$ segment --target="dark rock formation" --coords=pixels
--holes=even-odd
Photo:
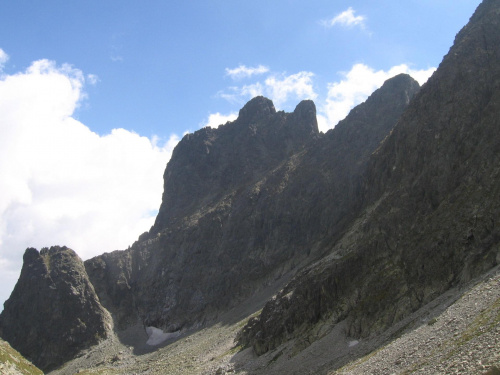
[[[36,249],[28,248],[24,255],[24,263],[19,280],[9,299],[5,302],[3,311],[0,316],[0,325],[3,338],[7,341],[24,356],[32,361],[35,365],[44,370],[54,369],[75,356],[81,350],[99,342],[102,338],[106,338],[111,329],[111,316],[100,304],[93,287],[89,281],[82,260],[69,248],[57,246],[43,249],[39,253]]]
[[[262,289],[283,284],[298,266],[320,256],[324,249],[321,245],[328,236],[334,236],[356,212],[355,200],[362,188],[358,175],[365,167],[369,156],[392,127],[418,89],[418,84],[408,76],[402,75],[390,80],[333,131],[325,135],[318,134],[314,102],[302,101],[292,113],[276,112],[270,100],[260,97],[254,98],[242,109],[237,120],[215,129],[206,128],[185,137],[176,148],[165,172],[165,189],[162,205],[154,227],[126,252],[114,252],[86,261],[87,271],[103,304],[113,313],[117,326],[123,328],[139,319],[146,325],[173,331],[213,321],[220,313]]]
[[[138,323],[171,332],[206,325],[219,319],[222,313],[260,292],[279,293],[265,305],[259,318],[252,319],[240,334],[240,345],[251,345],[259,355],[292,338],[303,338],[302,342],[313,342],[315,324],[326,321],[331,325],[345,319],[348,336],[365,337],[382,331],[450,288],[468,280],[500,262],[500,140],[498,133],[500,106],[500,3],[492,0],[484,0],[435,73],[422,89],[407,74],[391,78],[326,135],[318,132],[314,102],[302,101],[292,113],[277,112],[269,99],[256,97],[241,109],[238,119],[215,129],[206,128],[185,136],[176,148],[165,171],[163,200],[154,226],[127,250],[107,253],[82,263],[70,249],[60,248],[38,251],[28,248],[21,277],[0,318],[0,333],[17,349],[45,369],[55,367],[89,345],[106,335],[108,322],[105,308],[111,312],[117,331]]]
[[[419,88],[417,83],[408,76],[400,75],[387,82],[334,129],[326,134],[318,133],[315,108],[313,101],[301,101],[293,113],[276,112],[271,101],[262,97],[253,98],[241,111],[237,120],[215,129],[205,128],[184,137],[175,150],[165,172],[165,190],[158,218],[150,232],[143,234],[129,250],[106,253],[82,263],[70,249],[62,248],[45,249],[39,254],[35,249],[27,249],[22,275],[1,316],[2,337],[43,369],[53,368],[106,335],[107,314],[102,305],[112,314],[115,329],[122,330],[138,322],[171,331],[208,324],[229,308],[262,290],[277,290],[302,266],[320,257],[362,206],[357,202],[363,191],[361,176],[367,165],[370,155],[393,126]]]
[[[185,136],[177,146],[165,171],[164,178],[165,183],[162,204],[151,234],[156,234],[180,218],[190,215],[199,208],[218,200],[229,191],[257,180],[299,149],[318,136],[315,104],[311,101],[303,101],[298,105],[293,113],[276,112],[273,104],[269,99],[262,97],[255,97],[241,109],[237,120],[215,129],[205,128]]]
[[[144,324],[175,330],[215,318],[220,309],[239,299],[238,292],[250,276],[255,280],[270,270],[261,270],[262,259],[254,259],[243,265],[240,259],[257,258],[255,254],[244,254],[256,236],[251,217],[255,207],[247,204],[255,197],[255,185],[291,155],[319,136],[314,103],[310,101],[301,102],[293,113],[276,112],[271,101],[260,96],[251,100],[241,111],[237,120],[215,129],[206,128],[185,136],[176,148],[165,172],[165,190],[162,204],[154,227],[127,251],[105,254],[85,262],[87,271],[103,303],[113,314],[118,327],[125,327],[140,318]]]
[[[328,256],[304,270],[265,306],[260,317],[251,321],[241,333],[240,343],[253,346],[258,354],[266,352],[292,337],[302,337],[311,342],[310,331],[317,322],[328,320],[332,323],[347,319],[348,325],[347,334],[354,337],[365,337],[382,331],[453,286],[469,280],[500,262],[500,144],[498,115],[500,111],[500,2],[487,0],[481,4],[467,26],[458,34],[454,44],[436,72],[413,100],[389,136],[372,157],[363,179],[364,190],[363,197],[364,211],[349,227]]]

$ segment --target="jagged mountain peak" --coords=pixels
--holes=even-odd
[[[49,370],[59,366],[76,355],[79,351],[92,345],[107,337],[111,330],[112,323],[109,313],[102,307],[85,270],[83,262],[74,251],[66,247],[55,246],[43,249],[39,252],[33,248],[28,248],[24,255],[24,262],[19,280],[9,299],[5,302],[3,311],[0,317],[0,326],[3,338],[8,341],[20,352],[43,370]]]
[[[316,112],[316,106],[312,100],[303,100],[299,102],[293,112],[287,114],[283,111],[277,112],[272,101],[264,96],[256,96],[250,100],[240,109],[238,118],[234,122],[235,124],[246,127],[250,126],[255,130],[261,126],[265,127],[274,126],[278,128],[288,128],[287,132],[282,134],[278,132],[276,135],[285,137],[293,133],[300,133],[300,136],[308,135],[313,136],[319,133],[317,125]],[[263,130],[266,136],[270,136],[274,133]]]
[[[370,190],[377,195],[386,190],[390,182],[396,189],[403,180],[415,188],[427,181],[425,191],[421,193],[428,203],[431,210],[452,190],[460,184],[469,170],[468,164],[489,154],[488,163],[497,159],[498,155],[496,143],[498,127],[495,117],[500,94],[500,48],[500,3],[496,1],[484,1],[477,9],[467,25],[457,34],[454,44],[439,66],[437,70],[420,91],[390,135],[377,153],[372,169],[377,171],[370,183]]]
[[[82,264],[66,247],[40,251],[28,248],[20,281],[0,318],[1,334],[11,334],[17,347],[36,341],[35,351],[60,350],[47,327],[66,305],[77,306],[72,293],[56,292],[73,288],[82,280],[90,280],[98,300],[113,315],[116,331],[141,328],[174,338],[212,324],[239,321],[260,310],[239,334],[239,343],[265,355],[255,373],[286,373],[275,363],[297,363],[296,373],[318,370],[300,361],[317,348],[315,341],[329,335],[336,345],[345,345],[345,357],[321,357],[322,370],[360,354],[369,340],[380,346],[379,335],[454,286],[461,286],[500,262],[500,140],[498,133],[500,93],[499,55],[500,35],[500,2],[485,0],[465,27],[431,79],[422,87],[405,73],[389,79],[332,130],[323,135],[318,132],[315,105],[310,99],[300,102],[291,114],[276,110],[271,100],[256,96],[241,109],[239,118],[216,129],[205,128],[182,138],[165,170],[163,201],[154,227],[129,249],[95,257]],[[70,309],[67,318],[75,326],[88,309]],[[256,360],[249,351],[234,355],[235,362]],[[43,328],[34,335],[22,336],[32,326]],[[351,342],[361,343],[357,348],[351,349]],[[29,299],[31,311],[23,310]],[[59,263],[58,258],[74,260]]]
[[[27,248],[23,256],[23,262],[28,264],[32,263],[36,261],[36,259],[40,257],[40,254],[38,250],[34,248]]]
[[[128,279],[123,285],[136,285],[135,289],[118,288],[112,283],[101,292],[112,305],[109,311],[123,311],[124,301],[135,301],[136,305],[127,311],[138,312],[145,324],[171,331],[212,319],[214,313],[259,290],[271,280],[280,285],[300,263],[306,263],[324,251],[317,243],[336,235],[356,213],[359,208],[352,202],[359,194],[359,175],[366,165],[367,158],[396,122],[407,104],[405,93],[413,93],[416,89],[409,80],[407,85],[398,86],[396,93],[377,94],[377,105],[372,105],[373,98],[369,99],[362,118],[354,117],[356,121],[346,122],[344,127],[362,130],[358,135],[338,132],[332,140],[318,132],[314,102],[307,100],[300,102],[292,113],[277,112],[256,123],[242,123],[240,119],[214,129],[204,129],[185,139],[178,145],[165,173],[165,190],[161,209],[148,240],[135,244],[122,269],[117,270],[107,256],[87,262],[89,273],[97,286],[108,283],[110,273],[113,279]],[[270,100],[258,97],[253,102],[270,106]],[[124,316],[124,324],[135,319]],[[165,300],[157,306],[150,301]]]
[[[276,110],[272,101],[269,99],[262,96],[256,96],[249,101],[240,109],[238,118],[239,122],[246,123],[248,124],[253,122],[257,122],[263,119],[276,113]]]
[[[418,82],[412,77],[408,74],[404,73],[401,73],[385,81],[381,88],[375,91],[373,95],[380,91],[386,90],[394,94],[405,95],[406,97],[406,102],[408,105],[410,101],[413,97],[413,94],[419,90],[420,86]]]
[[[298,115],[298,116],[307,118],[311,116],[316,116],[316,108],[315,104],[313,100],[307,99],[309,100],[303,100],[297,104],[297,105],[293,113]]]
[[[324,322],[331,326],[342,321],[347,337],[362,339],[376,336],[456,285],[463,285],[500,262],[500,226],[498,222],[500,210],[500,140],[498,133],[500,106],[500,48],[500,2],[487,0],[482,3],[467,26],[463,28],[437,70],[411,101],[393,129],[371,158],[362,178],[364,192],[359,199],[365,205],[357,220],[351,222],[341,238],[332,246],[329,255],[307,268],[295,278],[273,299],[266,304],[259,318],[251,321],[242,333],[242,343],[252,344],[256,353],[261,354],[278,347],[288,340],[309,340],[308,332],[315,330]],[[355,108],[352,114],[357,116],[361,108]]]
[[[234,121],[220,126],[216,129],[204,128],[185,136],[175,148],[164,174],[164,191],[162,204],[153,229],[154,234],[166,227],[168,222],[175,217],[180,217],[196,209],[202,201],[207,205],[229,191],[242,186],[258,178],[267,171],[276,167],[285,158],[302,148],[319,134],[314,103],[310,101],[302,101],[292,113],[276,111],[271,100],[259,95],[251,100],[240,110],[239,117]]]
[[[301,101],[292,113],[276,112],[270,100],[262,97],[252,99],[237,120],[214,129],[205,128],[184,137],[175,149],[164,175],[165,186],[162,204],[154,227],[128,250],[105,254],[86,261],[84,270],[79,260],[75,258],[73,267],[78,270],[78,280],[90,279],[103,307],[112,313],[116,329],[122,330],[138,322],[170,332],[175,332],[212,321],[223,311],[271,285],[276,288],[291,276],[300,264],[306,264],[324,250],[320,244],[334,236],[357,211],[351,200],[358,195],[358,175],[366,165],[366,158],[394,124],[407,104],[400,93],[396,93],[396,100],[381,98],[376,106],[370,104],[373,98],[369,99],[362,117],[344,127],[366,129],[364,136],[351,138],[338,131],[333,142],[318,132],[315,103],[310,100]],[[29,270],[34,260],[44,268],[40,274],[65,280],[65,274],[52,260],[60,256],[73,259],[71,249],[27,250],[25,266]],[[42,299],[32,299],[38,308],[49,311],[44,302],[54,299],[51,285],[39,292]],[[12,301],[23,301],[15,290]],[[77,280],[67,280],[67,285],[77,285]],[[395,87],[404,93],[410,86]],[[12,310],[7,305],[2,317]],[[26,277],[22,277],[20,285],[24,285]]]
[[[296,107],[293,112],[294,121],[292,125],[294,131],[300,136],[313,137],[319,134],[319,133],[316,115],[316,108],[315,103],[311,100],[302,100]]]

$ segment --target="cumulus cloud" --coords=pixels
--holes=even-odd
[[[0,77],[0,212],[0,302],[8,297],[18,276],[24,251],[28,247],[39,248],[54,245],[66,245],[74,249],[84,259],[108,251],[125,248],[152,225],[161,202],[163,171],[179,138],[173,134],[168,140],[150,139],[124,129],[114,129],[110,134],[99,136],[72,116],[85,97],[84,86],[86,80],[83,72],[66,64],[59,66],[53,61],[40,60],[32,63],[26,71]],[[87,76],[87,80],[92,83],[93,79]]]
[[[351,27],[358,26],[364,29],[365,25],[366,17],[361,15],[355,17],[355,10],[350,6],[348,9],[338,14],[330,20],[323,20],[321,23],[326,27],[332,27],[337,25],[345,27]]]
[[[216,128],[220,125],[227,123],[229,121],[233,121],[237,118],[238,114],[233,112],[227,115],[224,115],[218,112],[217,113],[211,114],[208,117],[201,125],[201,127],[207,127]]]
[[[422,86],[432,75],[436,70],[435,66],[430,68],[418,70],[410,69],[405,65],[400,65],[399,67],[405,68],[408,70],[404,71],[404,72],[410,75]]]
[[[316,90],[317,86],[314,73],[305,71],[293,74],[269,72],[264,79],[239,86],[231,86],[219,92],[218,96],[232,103],[240,106],[255,96],[262,95],[272,100],[277,109],[292,110],[299,101],[305,99],[315,100],[318,112],[317,116],[319,129],[324,132],[334,127],[340,120],[344,119],[352,108],[365,100],[388,79],[398,74],[403,73],[411,75],[420,85],[424,84],[436,69],[432,67],[427,69],[412,69],[406,64],[397,65],[385,70],[375,70],[366,64],[354,64],[348,72],[340,72],[341,80],[326,84],[326,95],[319,95]],[[214,126],[224,122],[225,118],[218,114],[214,114],[213,121],[207,120],[204,125]]]
[[[265,80],[268,93],[278,107],[287,102],[291,97],[297,100],[306,99],[315,99],[318,95],[314,92],[312,79],[314,75],[312,72],[302,72],[282,77],[271,76]]]
[[[241,104],[254,97],[260,95],[266,96],[272,100],[277,108],[285,107],[291,103],[296,106],[297,101],[305,99],[315,99],[317,95],[314,89],[313,81],[314,73],[303,71],[298,73],[289,75],[283,73],[279,74],[273,73],[268,75],[263,82],[259,81],[251,84],[240,86],[232,86],[223,91],[219,92],[219,96],[233,103]]]
[[[339,82],[333,82],[328,84],[328,93],[324,103],[320,105],[318,120],[320,130],[325,131],[334,127],[340,120],[344,119],[352,108],[366,100],[370,94],[381,86],[388,79],[398,74],[403,73],[409,74],[421,84],[425,83],[435,70],[435,68],[430,68],[426,70],[414,70],[405,64],[395,66],[386,71],[382,70],[376,70],[364,64],[355,64],[350,71],[341,73],[343,77]]]
[[[226,75],[236,80],[239,79],[246,78],[250,77],[254,75],[258,75],[266,73],[269,71],[269,68],[260,64],[258,67],[248,67],[244,65],[240,65],[236,68],[232,69],[226,68]]]
[[[0,72],[2,71],[5,64],[8,61],[9,57],[5,51],[2,51],[4,50],[0,48]]]

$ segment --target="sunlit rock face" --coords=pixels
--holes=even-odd
[[[89,280],[82,261],[72,249],[56,246],[43,249],[39,252],[33,248],[28,248],[24,255],[24,263],[19,280],[9,299],[5,302],[3,311],[0,317],[0,324],[2,335],[12,346],[41,369],[48,370],[55,368],[72,358],[81,350],[97,343],[108,336],[111,329],[111,316],[101,305],[92,285]]]

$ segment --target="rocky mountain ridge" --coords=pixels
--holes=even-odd
[[[307,263],[310,257],[320,255],[316,250],[304,248],[308,242],[322,240],[327,232],[336,232],[334,228],[328,228],[326,222],[335,222],[339,228],[354,204],[357,172],[366,166],[367,157],[388,132],[418,89],[418,84],[408,76],[401,75],[390,80],[334,131],[325,135],[318,133],[314,102],[302,101],[293,113],[276,112],[270,100],[260,97],[252,99],[242,110],[238,119],[217,129],[203,129],[185,137],[176,149],[166,169],[164,201],[153,229],[125,253],[104,254],[86,262],[86,269],[103,303],[118,319],[118,326],[125,327],[140,319],[146,326],[154,326],[172,332],[213,321],[219,313],[274,283],[283,284],[300,264]],[[325,210],[330,200],[343,210]],[[354,197],[347,199],[343,195],[348,192]],[[380,115],[374,117],[374,108],[380,111]],[[356,132],[365,135],[357,138]]]
[[[357,338],[378,334],[455,285],[466,282],[497,264],[500,258],[498,219],[500,211],[499,164],[498,114],[500,110],[500,66],[497,61],[499,50],[490,46],[500,46],[500,33],[491,30],[499,25],[500,4],[486,0],[478,9],[468,25],[457,35],[456,42],[435,73],[416,96],[389,135],[373,155],[365,179],[365,210],[340,241],[336,243],[330,255],[302,272],[265,306],[259,318],[251,321],[244,331],[240,342],[245,345],[251,344],[257,353],[263,353],[280,345],[283,341],[307,331],[320,320],[348,321],[347,335]]]
[[[500,263],[500,236],[498,219],[500,211],[500,142],[497,136],[500,107],[500,4],[493,0],[484,0],[462,32],[434,75],[422,88],[406,74],[390,79],[327,134],[318,133],[314,102],[302,101],[292,113],[277,112],[270,100],[257,96],[243,107],[237,120],[214,129],[205,128],[182,138],[165,170],[163,199],[155,225],[127,250],[106,253],[82,263],[72,250],[56,247],[39,252],[28,248],[20,280],[0,317],[0,335],[44,370],[55,368],[104,337],[139,327],[154,327],[176,336],[218,323],[229,327],[264,306],[261,313],[249,320],[238,336],[239,345],[261,356],[278,356],[286,342],[294,342],[289,356],[297,355],[337,328],[340,339],[362,340],[380,335],[450,289],[468,282]],[[264,297],[278,293],[263,306]],[[228,319],[227,311],[242,311]]]
[[[260,292],[268,294],[278,290],[300,267],[321,256],[326,236],[336,236],[349,217],[354,217],[357,197],[361,188],[359,177],[366,166],[370,155],[394,124],[420,86],[408,75],[400,75],[389,80],[333,130],[325,134],[318,133],[315,108],[313,101],[302,101],[293,113],[276,112],[271,100],[261,97],[253,98],[241,111],[238,120],[215,129],[203,129],[184,138],[176,149],[166,169],[164,201],[154,227],[127,250],[107,253],[84,262],[84,274],[78,278],[88,280],[97,296],[96,315],[109,311],[113,319],[114,329],[119,332],[139,324],[143,327],[155,327],[174,334],[215,322],[222,313]],[[0,326],[12,320],[17,332],[30,329],[30,322],[17,320],[18,310],[6,304]],[[21,343],[17,343],[17,348],[44,370],[52,368]],[[31,299],[35,310],[50,302],[53,296],[41,291],[38,298]],[[27,249],[25,263],[26,270],[32,269],[28,258],[37,250]],[[39,254],[54,253],[60,250],[64,255],[72,250],[56,247]],[[17,303],[27,303],[19,293],[13,293],[11,299]],[[20,280],[20,285],[34,276],[25,271]],[[172,210],[166,209],[175,196],[185,204],[172,203]],[[89,326],[88,330],[106,336],[105,331]],[[48,335],[43,340],[59,341]],[[67,274],[65,268],[56,274]],[[84,341],[82,347],[90,345]]]

